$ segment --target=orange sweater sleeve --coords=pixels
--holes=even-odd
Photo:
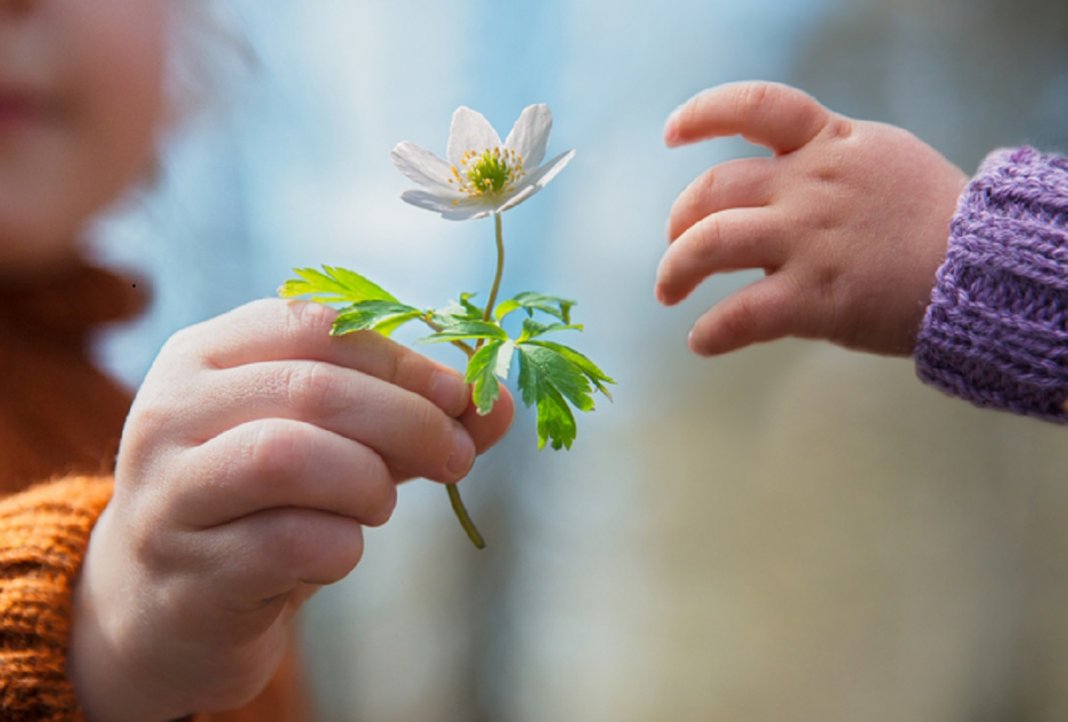
[[[70,722],[82,719],[65,668],[71,616],[71,598],[74,580],[81,566],[93,526],[110,499],[113,485],[109,477],[71,477],[31,488],[0,500],[0,716],[5,720]]]

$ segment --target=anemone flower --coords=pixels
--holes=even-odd
[[[574,155],[574,150],[568,150],[543,164],[552,124],[552,116],[547,104],[536,104],[524,108],[503,144],[496,131],[483,115],[462,105],[453,113],[447,150],[447,161],[411,141],[400,142],[391,153],[391,158],[400,171],[424,189],[404,191],[401,199],[415,206],[436,212],[451,220],[465,220],[500,214],[526,200],[548,184],[567,164]]]

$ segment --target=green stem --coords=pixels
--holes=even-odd
[[[463,503],[458,489],[456,484],[447,484],[446,487],[453,510],[467,535],[476,548],[481,549],[485,548],[485,542],[474,523],[471,519]]]
[[[460,349],[467,357],[469,359],[473,356],[475,351],[468,344],[461,340],[455,340],[450,343]],[[419,318],[435,332],[440,332],[443,330],[441,326],[432,320],[428,311],[428,313]]]
[[[489,321],[497,298],[503,273],[504,261],[504,248],[501,217],[500,213],[494,213],[497,256],[497,260],[496,271],[489,298],[484,311],[483,321]]]
[[[483,321],[489,321],[498,295],[503,274],[504,260],[504,248],[502,226],[500,214],[494,214],[497,260],[495,275],[490,294],[483,315]],[[450,484],[446,486],[453,510],[472,543],[479,549],[485,548],[485,542],[469,515],[463,503],[456,484]],[[473,351],[465,344],[458,344],[469,358],[473,355]],[[475,346],[475,351],[481,347],[484,340],[480,339]],[[425,322],[432,327],[436,326],[430,319],[424,318]]]

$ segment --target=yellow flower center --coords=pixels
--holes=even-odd
[[[466,195],[473,198],[488,196],[492,197],[511,192],[517,181],[525,175],[522,156],[513,149],[498,147],[480,152],[472,150],[465,151],[461,159],[460,168],[451,165],[452,178],[448,182],[457,186]]]

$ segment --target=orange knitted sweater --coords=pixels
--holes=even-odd
[[[0,282],[0,719],[15,721],[45,720],[68,722],[83,720],[64,669],[71,614],[71,595],[93,525],[111,497],[110,471],[130,396],[91,363],[85,349],[89,334],[97,325],[129,316],[142,307],[144,298],[133,282],[79,263],[44,278]],[[287,722],[306,719],[306,706],[291,654],[267,689],[247,707],[228,713],[197,716],[197,722]]]

